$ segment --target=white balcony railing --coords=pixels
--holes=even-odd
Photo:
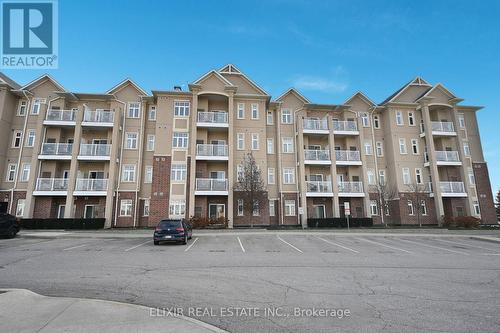
[[[197,178],[196,181],[196,191],[228,191],[228,180],[226,179],[221,179],[201,178]]]
[[[73,145],[70,143],[43,143],[41,149],[41,155],[48,155],[67,156],[71,156],[72,154],[72,149]]]
[[[463,182],[451,181],[440,181],[439,184],[442,194],[459,194],[465,193],[465,187]]]
[[[444,122],[438,121],[434,121],[431,123],[432,129],[432,131],[437,132],[454,132],[454,127],[452,122]]]
[[[75,121],[76,119],[76,110],[64,110],[50,109],[49,111],[48,109],[46,116],[46,120],[51,121]]]
[[[360,161],[360,153],[359,151],[341,150],[336,150],[335,153],[337,162],[338,161]]]
[[[436,151],[436,160],[439,162],[459,162],[459,155],[458,151]]]
[[[106,191],[108,186],[108,179],[94,179],[78,178],[76,181],[76,185],[75,190],[78,191],[86,191],[90,192],[95,191]]]
[[[330,181],[306,181],[306,184],[307,192],[314,193],[332,193],[332,185]]]
[[[103,157],[110,156],[111,146],[111,144],[81,144],[80,147],[80,151],[79,155],[82,156],[94,156]]]
[[[219,111],[212,111],[208,112],[198,112],[198,116],[197,121],[201,123],[227,124],[228,122],[228,114],[227,112]]]
[[[358,130],[357,127],[357,123],[354,121],[340,121],[336,120],[334,121],[333,122],[333,127],[334,131],[350,131],[354,132]]]
[[[304,118],[304,122],[303,123],[304,129],[309,130],[328,130],[328,124],[327,119]]]
[[[361,182],[348,181],[338,182],[338,189],[339,193],[363,193],[363,183]]]
[[[84,122],[105,123],[113,123],[114,121],[114,112],[110,110],[97,110],[93,111],[89,110],[86,110],[84,114]]]
[[[206,156],[223,157],[227,157],[228,155],[228,145],[212,144],[197,144],[197,153],[196,151],[197,156]]]
[[[38,191],[67,191],[68,185],[68,179],[62,178],[38,178],[36,182],[36,185],[35,190]]]
[[[321,150],[307,149],[309,150],[304,150],[304,156],[305,160],[322,161],[329,161],[330,159],[330,154],[329,150]]]

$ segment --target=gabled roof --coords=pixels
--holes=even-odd
[[[145,96],[148,96],[149,94],[131,79],[129,78],[127,78],[122,81],[106,92],[105,94],[113,94],[117,92],[129,84],[131,85]]]
[[[293,94],[304,103],[310,103],[310,101],[294,88],[292,87],[290,88],[274,100],[278,101],[282,100],[285,96],[289,94]]]
[[[218,71],[219,73],[236,74],[242,74],[242,72],[233,65],[231,64],[227,64]]]
[[[267,92],[253,81],[246,75],[232,64],[228,64],[224,66],[223,66],[218,72],[222,74],[237,75],[241,76],[244,79],[254,88],[264,95],[269,95]]]
[[[370,106],[375,106],[376,104],[364,94],[360,91],[358,91],[345,101],[344,104],[347,104],[356,97],[358,97],[364,101],[364,102]]]
[[[45,81],[47,80],[51,81],[54,85],[62,91],[66,91],[67,90],[54,79],[49,75],[45,74],[30,82],[24,86],[19,89],[26,90],[32,89],[41,84]]]
[[[211,70],[205,74],[194,82],[192,83],[195,84],[199,84],[212,75],[214,76],[223,82],[224,84],[229,86],[233,86],[233,84],[216,71],[215,70]]]
[[[382,102],[379,104],[382,105],[391,102],[394,100],[401,94],[411,86],[425,86],[432,87],[429,83],[419,76],[416,77],[416,78],[410,81],[399,89],[394,93],[387,98]]]
[[[12,88],[13,89],[19,89],[21,86],[16,82],[10,78],[6,75],[0,72],[0,82],[2,82],[6,84]]]
[[[437,84],[415,100],[415,102],[416,102],[423,98],[430,96],[432,93],[433,92],[438,89],[450,97],[450,99],[454,98],[458,97],[457,96],[453,94],[450,90],[445,87],[440,83]]]

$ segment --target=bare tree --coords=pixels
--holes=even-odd
[[[372,186],[373,191],[377,193],[378,197],[378,204],[380,208],[381,223],[385,226],[387,226],[387,221],[385,221],[385,212],[389,209],[389,205],[391,201],[398,199],[398,191],[396,187],[385,182],[379,180],[377,185]]]
[[[243,170],[237,175],[237,180],[234,186],[234,191],[238,191],[238,198],[243,200],[243,210],[249,214],[251,227],[253,227],[254,217],[253,210],[259,210],[266,202],[267,196],[264,182],[262,178],[261,170],[258,166],[252,153],[247,153],[243,160]]]
[[[407,185],[408,191],[406,195],[408,199],[412,204],[414,211],[416,214],[419,227],[422,227],[421,219],[422,211],[422,201],[427,197],[428,193],[426,186],[423,184],[411,183]]]

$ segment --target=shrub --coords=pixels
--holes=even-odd
[[[192,226],[195,229],[216,228],[227,228],[228,224],[228,220],[225,218],[212,219],[201,217],[190,217],[189,222]]]
[[[443,226],[445,227],[458,228],[478,228],[480,225],[480,219],[477,218],[472,216],[461,216],[455,217],[445,216],[443,220]]]

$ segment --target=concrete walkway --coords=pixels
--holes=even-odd
[[[216,332],[227,332],[213,326],[188,317],[178,316],[152,316],[150,307],[141,306],[109,301],[76,298],[48,297],[37,294],[25,289],[1,289],[0,294],[0,332],[7,332],[137,332],[191,332],[195,333]],[[152,311],[153,314],[158,312]]]

